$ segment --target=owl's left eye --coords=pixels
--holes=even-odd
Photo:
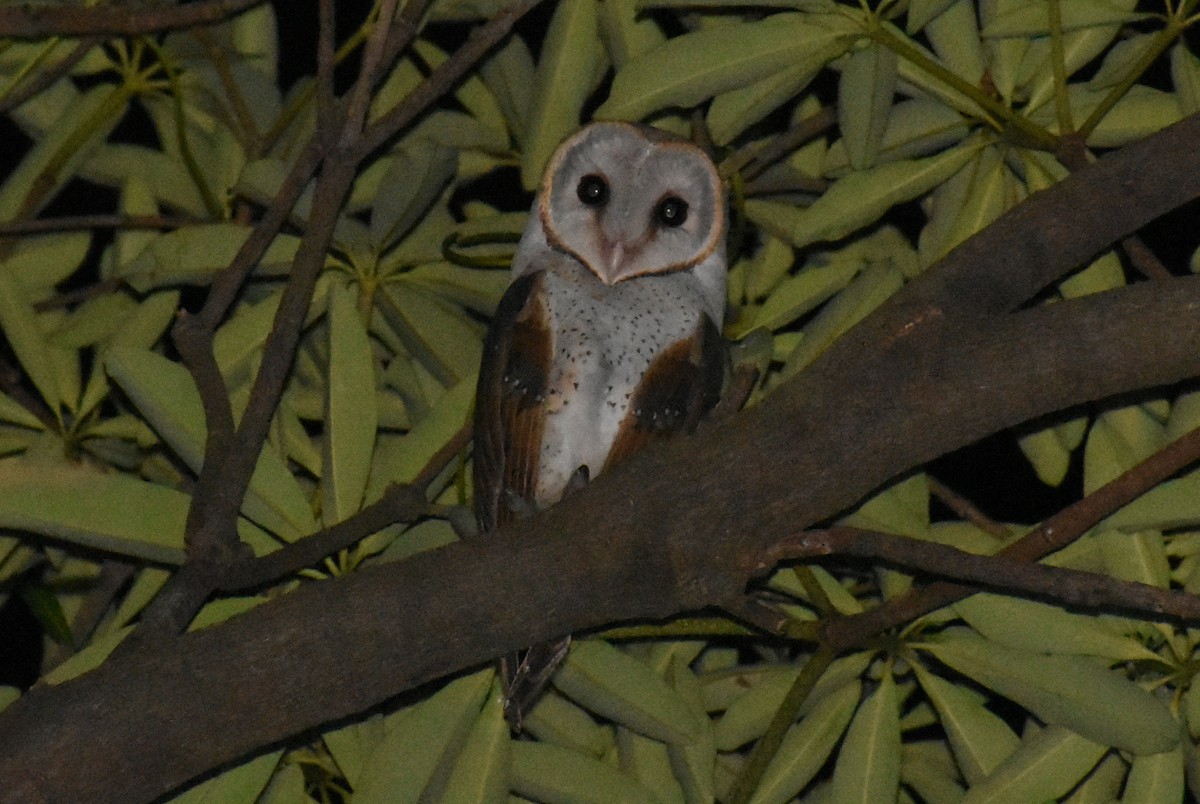
[[[686,221],[688,209],[688,204],[682,199],[676,196],[668,196],[659,202],[655,210],[656,219],[662,225],[668,227],[678,227]]]

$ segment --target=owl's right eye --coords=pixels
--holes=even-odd
[[[609,198],[609,187],[606,181],[601,176],[594,174],[588,174],[581,179],[577,188],[577,194],[581,202],[588,206],[596,207],[603,206]]]

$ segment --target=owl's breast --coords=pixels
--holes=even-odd
[[[635,392],[655,358],[678,341],[693,336],[702,315],[702,302],[683,275],[646,277],[609,287],[585,276],[551,274],[547,276],[545,300],[554,341],[550,375],[543,402],[546,412],[537,483],[537,503],[540,508],[558,501],[567,482],[580,466],[587,465],[592,478],[600,472],[629,409]]]

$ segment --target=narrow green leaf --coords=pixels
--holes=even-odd
[[[1200,522],[1200,472],[1193,472],[1180,478],[1168,481],[1152,489],[1102,522],[1099,528],[1120,531],[1125,533],[1150,529],[1167,530],[1194,525]]]
[[[34,414],[7,395],[0,392],[0,420],[38,430],[44,430],[44,424]]]
[[[8,274],[0,271],[0,326],[14,354],[47,405],[57,417],[60,413],[60,407],[63,403],[62,391],[59,386],[58,375],[52,362],[51,350],[38,323],[30,303]]]
[[[874,43],[851,54],[845,62],[839,83],[838,104],[839,125],[845,141],[851,167],[858,171],[874,166],[887,125],[897,81],[897,57],[893,51],[881,45]]]
[[[536,70],[528,47],[520,37],[511,37],[483,65],[480,72],[482,79],[494,96],[504,115],[510,130],[518,142],[524,142],[524,135],[533,98]]]
[[[483,125],[503,135],[507,133],[505,118],[499,102],[481,78],[471,74],[455,87],[454,96],[471,115]],[[424,39],[417,39],[413,44],[414,51],[432,68],[437,68],[447,59],[446,54],[434,44]]]
[[[1193,54],[1182,39],[1171,48],[1170,55],[1171,75],[1181,112],[1186,115],[1200,111],[1200,58]]]
[[[846,17],[839,15],[808,16],[794,13],[772,14],[761,21],[710,27],[670,39],[661,46],[632,59],[616,74],[608,100],[597,110],[596,117],[606,119],[639,119],[661,109],[677,106],[687,108],[723,92],[750,85],[775,73],[806,62],[812,53],[824,53],[829,38],[836,37],[856,38],[860,32]]]
[[[567,659],[553,678],[553,685],[566,695],[592,711],[649,737],[671,743],[688,743],[697,737],[697,726],[686,704],[665,681],[641,662],[602,640],[580,640],[573,643]]]
[[[975,784],[993,771],[1019,746],[1020,740],[1007,724],[985,706],[982,697],[968,688],[951,683],[927,671],[920,664],[913,664],[921,686],[937,711],[939,720],[945,730],[957,764],[968,784]]]
[[[894,680],[890,672],[884,675],[877,690],[860,705],[850,724],[834,770],[833,782],[834,800],[848,804],[855,802],[866,804],[895,800],[899,789],[900,753],[900,736],[899,707]]]
[[[143,293],[162,285],[207,284],[217,272],[228,266],[251,231],[248,227],[229,223],[214,223],[190,226],[157,236],[132,262],[118,269],[118,273],[136,290]],[[283,274],[289,269],[299,244],[299,237],[282,234],[277,236],[261,259],[255,273],[261,275]]]
[[[322,739],[341,772],[353,788],[358,787],[369,764],[373,753],[383,741],[393,720],[401,718],[408,714],[405,709],[386,718],[382,715],[374,715],[367,718],[324,733]]]
[[[169,800],[169,804],[226,804],[230,802],[256,801],[274,773],[283,752],[280,750],[262,755],[200,783],[181,794]]]
[[[789,729],[763,777],[751,800],[752,804],[782,803],[791,800],[803,790],[821,768],[846,729],[859,703],[862,686],[859,681],[853,681],[822,698],[803,719]]]
[[[511,743],[508,724],[503,715],[504,695],[497,680],[468,735],[440,800],[447,804],[503,801],[508,793],[510,783]]]
[[[986,779],[972,786],[963,800],[963,804],[1007,804],[1011,802],[1032,802],[1055,801],[1072,789],[1094,767],[1107,751],[1107,747],[1088,740],[1063,727],[1051,725],[1024,739],[1019,748]]]
[[[454,175],[458,165],[457,155],[452,149],[420,137],[409,142],[390,160],[390,166],[380,186],[380,191],[375,200],[370,219],[370,237],[380,253],[407,233],[438,197]]]
[[[807,267],[781,282],[758,310],[752,321],[745,327],[746,331],[758,327],[773,331],[787,325],[814,309],[840,291],[855,277],[864,266],[862,262],[837,261],[827,264]]]
[[[202,405],[193,380],[184,367],[150,351],[121,348],[112,350],[106,357],[106,370],[131,399],[145,418],[189,467],[196,472],[201,469],[206,432]],[[245,514],[281,536],[294,538],[317,529],[307,498],[275,449],[268,444],[262,450],[243,505]]]
[[[542,46],[536,76],[531,110],[522,154],[521,171],[522,185],[529,191],[539,186],[546,165],[553,151],[580,123],[580,116],[584,103],[591,92],[601,56],[597,14],[597,0],[562,0],[556,8]]]
[[[126,474],[104,473],[86,466],[11,458],[0,461],[0,527],[29,531],[93,549],[169,564],[178,564],[183,562],[183,529],[190,498],[180,492],[145,482]]]
[[[684,745],[668,744],[667,750],[673,772],[689,802],[709,802],[715,799],[714,767],[717,759],[713,724],[704,708],[704,695],[697,677],[688,665],[691,660],[674,653],[668,671],[668,680],[673,688],[690,708],[694,719],[700,725],[698,738]]]
[[[983,77],[986,62],[979,34],[975,4],[969,0],[955,0],[949,3],[943,3],[944,10],[937,14],[924,29],[924,33],[941,61],[956,74],[971,84],[978,85]]]
[[[322,481],[324,522],[328,526],[345,519],[361,508],[373,456],[377,423],[375,366],[370,341],[356,305],[357,295],[353,286],[332,287],[329,294],[329,353],[326,392],[326,428],[323,443],[323,466]]]
[[[78,269],[86,256],[91,242],[89,234],[81,232],[68,232],[45,235],[25,235],[14,241],[10,251],[0,263],[4,272],[25,292],[25,298],[36,301],[52,296],[56,292],[55,287]]]
[[[828,63],[844,53],[855,38],[836,28],[824,28],[814,25],[799,31],[809,43],[803,53],[791,62],[750,83],[717,94],[710,105],[706,119],[714,143],[726,144],[781,105],[796,97]]]
[[[1007,646],[1042,653],[1058,653],[1096,656],[1119,661],[1156,661],[1159,657],[1134,637],[1117,635],[1101,626],[1095,618],[1069,612],[1056,606],[990,593],[977,593],[955,604],[956,611],[976,630],[988,639]],[[1129,539],[1123,534],[1113,534],[1123,539]]]
[[[523,721],[524,729],[541,743],[557,745],[599,760],[615,747],[614,729],[599,724],[592,715],[573,703],[551,688],[541,696]]]
[[[559,746],[527,741],[513,741],[512,746],[512,790],[525,798],[547,802],[577,802],[581,804],[606,804],[610,802],[651,802],[655,800],[654,794],[631,777],[607,764]]]
[[[783,371],[785,376],[790,376],[810,363],[840,336],[898,290],[903,285],[903,275],[898,267],[889,263],[876,263],[863,272],[845,289],[820,311],[804,331],[804,339],[787,357]]]
[[[798,247],[818,241],[839,239],[875,221],[894,205],[920,197],[950,177],[972,158],[981,145],[965,143],[937,155],[921,159],[900,161],[853,173],[836,182],[807,210],[797,212],[786,229],[780,231],[768,221],[761,221],[766,228]],[[756,206],[764,202],[751,200],[746,203],[747,216],[754,220]]]
[[[665,804],[684,804],[685,798],[683,791],[673,774],[666,744],[646,737],[630,729],[617,726],[617,739],[619,762],[622,771],[646,787],[654,796],[653,800]]]
[[[628,61],[661,45],[666,39],[661,29],[652,17],[640,15],[637,0],[606,0],[599,5],[600,17],[600,30],[609,59],[617,70],[621,69]]]
[[[1126,4],[1096,0],[1058,0],[1060,7],[1061,23],[1063,32],[1093,27],[1121,25],[1150,15],[1132,13]],[[1031,1],[995,16],[985,27],[981,34],[986,37],[1020,37],[1045,36],[1050,34],[1049,16],[1046,11],[1045,3],[1040,0]]]
[[[1185,800],[1185,766],[1184,749],[1182,742],[1172,750],[1157,754],[1134,757],[1121,800],[1130,804],[1174,804]]]
[[[19,589],[19,594],[29,610],[41,625],[46,635],[61,645],[74,647],[74,637],[59,599],[52,589],[40,583],[23,583]]]
[[[1179,739],[1178,726],[1161,702],[1133,683],[1095,662],[1072,656],[1052,656],[1011,648],[958,631],[952,631],[936,642],[927,643],[924,647],[947,665],[1026,708],[1047,723],[1061,725],[1098,742],[1140,754],[1158,753],[1174,747]]]
[[[385,286],[380,290],[378,308],[403,342],[405,349],[420,361],[439,381],[448,386],[477,371],[481,356],[483,331],[481,326],[467,317],[463,312],[406,281],[402,286]]]
[[[1084,493],[1089,494],[1117,477],[1165,446],[1165,429],[1157,417],[1140,404],[1103,412],[1098,416],[1089,433],[1084,455]]]
[[[486,669],[455,680],[429,698],[412,706],[400,716],[373,753],[355,789],[354,801],[358,804],[381,802],[417,801],[441,764],[453,760],[452,751],[470,731],[477,719],[483,699],[492,684],[494,671]]]

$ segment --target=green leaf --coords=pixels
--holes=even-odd
[[[773,331],[789,324],[819,306],[844,288],[859,272],[864,266],[862,262],[852,261],[837,261],[827,264],[807,267],[781,282],[757,311],[751,322],[738,329],[746,331],[759,327]]]
[[[1123,793],[1123,801],[1140,804],[1173,804],[1185,800],[1185,765],[1184,748],[1182,742],[1172,750],[1157,754],[1134,757]]]
[[[1107,411],[1098,416],[1089,433],[1084,456],[1084,493],[1089,494],[1135,466],[1165,446],[1165,429],[1159,419],[1142,405],[1135,405]]]
[[[542,743],[557,745],[594,758],[601,758],[616,746],[612,728],[600,725],[589,713],[574,704],[551,688],[537,700],[533,708],[525,717],[523,723],[525,731]]]
[[[840,803],[861,802],[865,804],[895,800],[899,789],[900,743],[899,705],[895,683],[890,672],[886,672],[880,682],[878,689],[860,705],[850,724],[834,770],[833,783],[834,799]]]
[[[710,105],[706,119],[713,141],[718,144],[726,144],[781,105],[796,97],[828,63],[844,53],[854,41],[854,37],[836,27],[826,28],[813,24],[797,30],[797,35],[803,37],[808,44],[803,53],[788,63],[752,82],[734,87],[715,95]]]
[[[1131,13],[1128,5],[1104,0],[1058,0],[1060,6],[1061,24],[1064,32],[1093,27],[1122,25],[1151,15]],[[986,37],[1022,37],[1045,36],[1050,35],[1050,25],[1045,3],[1041,0],[1032,0],[993,17],[983,30],[982,35]]]
[[[954,73],[971,84],[978,85],[984,74],[986,60],[980,40],[975,4],[969,0],[955,0],[949,3],[941,3],[943,9],[925,26],[924,31],[939,59]],[[910,7],[909,22],[911,26],[912,11]]]
[[[653,793],[628,775],[609,765],[562,747],[529,741],[513,741],[512,746],[512,790],[525,798],[547,802],[576,802],[580,804],[605,804],[609,802],[647,802],[656,801]]]
[[[494,55],[483,63],[480,73],[483,80],[495,98],[505,117],[509,129],[519,142],[523,142],[525,130],[533,100],[536,70],[528,47],[520,37],[509,37],[505,45],[495,51]]]
[[[1193,54],[1182,39],[1172,47],[1170,54],[1171,76],[1181,111],[1185,116],[1200,111],[1200,58]]]
[[[481,78],[473,74],[456,84],[454,96],[470,114],[474,118],[483,125],[502,135],[507,136],[507,127],[505,117],[500,104]],[[416,39],[413,44],[413,50],[432,68],[438,68],[448,57],[439,47],[424,39]]]
[[[185,227],[156,237],[132,262],[118,269],[118,273],[136,290],[143,293],[162,285],[193,284],[207,284],[215,274],[229,265],[252,229],[231,223],[212,223]],[[276,237],[262,257],[256,269],[258,275],[284,274],[290,268],[300,241],[297,236],[282,234]]]
[[[1096,618],[1069,612],[1056,606],[990,593],[978,593],[955,604],[955,609],[972,627],[989,640],[1011,647],[1042,653],[1058,653],[1096,656],[1119,661],[1157,661],[1159,657],[1134,637],[1118,635],[1103,627]],[[1126,541],[1130,538],[1120,534],[1113,534]]]
[[[370,236],[377,249],[382,252],[395,241],[409,232],[454,176],[458,163],[456,152],[438,143],[423,139],[414,139],[393,157],[375,200],[370,219]]]
[[[607,101],[596,112],[596,118],[636,120],[667,107],[691,107],[714,95],[750,85],[775,73],[805,64],[816,54],[820,54],[811,70],[838,54],[829,50],[831,39],[846,38],[845,46],[860,34],[858,28],[843,15],[823,15],[816,17],[792,13],[772,14],[761,21],[714,26],[673,38],[661,46],[632,59],[617,72]]]
[[[691,742],[683,745],[667,744],[667,750],[673,772],[689,802],[714,800],[714,768],[717,758],[713,723],[704,708],[704,695],[698,679],[688,665],[690,659],[674,654],[671,659],[668,671],[668,680],[674,689],[691,709],[694,719],[699,726],[699,736]]]
[[[875,43],[852,53],[845,61],[839,83],[838,104],[839,125],[848,151],[850,164],[856,171],[874,166],[887,125],[897,81],[897,57],[893,51]]]
[[[87,254],[91,240],[87,233],[71,232],[45,235],[24,235],[19,239],[12,242],[11,250],[0,263],[4,272],[23,290],[26,298],[32,300],[40,300],[54,294],[56,285],[62,282],[79,268]]]
[[[1087,430],[1088,421],[1086,417],[1077,417],[1066,422],[1018,437],[1018,444],[1022,451],[1033,466],[1040,480],[1047,485],[1057,487],[1063,482],[1069,469],[1073,450],[1078,446]]]
[[[356,294],[353,286],[333,287],[329,294],[329,353],[326,392],[326,430],[323,442],[322,509],[326,526],[342,521],[361,508],[373,456],[377,424],[375,363],[369,338],[356,306]]]
[[[378,714],[324,733],[322,739],[326,747],[337,763],[339,769],[351,786],[357,788],[370,763],[371,756],[384,739],[392,722],[405,716],[408,711],[402,710],[386,718]]]
[[[30,304],[21,290],[7,273],[0,272],[0,327],[17,359],[47,405],[57,418],[60,414],[60,407],[64,401],[51,354],[52,347],[48,345]]]
[[[938,641],[923,646],[947,665],[1026,708],[1047,723],[1064,726],[1092,740],[1139,754],[1159,753],[1175,746],[1179,739],[1178,726],[1163,704],[1136,685],[1093,661],[1073,656],[1053,656],[1010,648],[956,630],[948,632]]]
[[[0,421],[10,422],[21,426],[38,430],[43,430],[44,426],[40,419],[23,406],[4,393],[0,392]]]
[[[0,527],[29,531],[89,548],[166,564],[180,564],[183,560],[183,528],[191,498],[181,492],[144,482],[126,474],[104,473],[86,466],[11,458],[0,461]]]
[[[1006,804],[1010,802],[1030,802],[1055,801],[1072,789],[1096,764],[1107,751],[1107,747],[1088,740],[1060,726],[1049,726],[1026,737],[1016,751],[986,779],[971,786],[962,804]]]
[[[778,220],[759,219],[755,213],[766,202],[751,200],[746,203],[746,216],[798,247],[822,240],[836,240],[874,222],[894,205],[920,197],[949,178],[971,159],[982,145],[977,142],[955,147],[935,156],[920,159],[899,161],[852,173],[836,182],[806,210],[797,210],[789,216],[786,227],[780,227]]]
[[[430,697],[405,710],[374,751],[355,789],[354,800],[357,804],[370,804],[378,802],[417,801],[441,764],[453,760],[452,751],[471,730],[478,717],[481,705],[492,684],[494,671],[486,669],[455,680]]]
[[[440,801],[447,804],[501,801],[507,796],[510,783],[511,743],[508,724],[503,715],[504,696],[497,679],[470,732],[454,766]]]
[[[617,726],[617,739],[619,763],[622,770],[652,792],[655,801],[665,804],[684,804],[685,799],[683,791],[673,774],[666,744],[643,736],[627,728]]]
[[[859,703],[862,686],[859,681],[852,681],[822,698],[800,722],[789,728],[775,756],[767,768],[751,800],[752,804],[782,803],[791,800],[803,790],[821,768],[846,729]]]
[[[199,472],[203,462],[206,427],[199,394],[190,375],[184,367],[152,352],[134,349],[113,349],[106,358],[106,370],[131,399],[148,422],[194,472]],[[281,537],[293,538],[315,531],[316,525],[308,500],[276,450],[268,442],[261,451],[243,506],[244,513]]]
[[[482,352],[482,327],[467,317],[463,312],[421,289],[412,283],[405,282],[399,286],[387,285],[380,288],[378,309],[402,342],[405,349],[416,358],[444,385],[449,386],[478,370]]]
[[[1005,164],[1000,148],[988,147],[981,151],[961,170],[935,191],[933,198],[933,215],[919,237],[922,263],[928,266],[941,259],[952,249],[993,222],[1019,199],[1013,189],[1015,180]]]
[[[535,79],[535,87],[521,162],[522,185],[529,191],[537,188],[552,153],[563,140],[579,126],[583,105],[591,91],[601,57],[597,13],[597,0],[562,0],[556,8],[543,42]]]
[[[229,802],[256,801],[274,773],[283,752],[280,750],[262,755],[190,788],[180,795],[168,800],[170,804],[225,804]]]
[[[132,95],[127,85],[103,83],[83,92],[71,103],[60,108],[58,118],[25,154],[17,167],[8,172],[0,189],[0,220],[31,218],[73,177],[80,166],[119,122]]]
[[[957,764],[968,784],[975,784],[994,770],[1018,747],[1020,740],[1004,721],[987,708],[982,697],[965,686],[953,684],[927,671],[920,664],[913,664],[914,669],[921,686],[937,711],[939,720],[947,735]]]
[[[652,17],[640,15],[637,0],[607,0],[599,4],[600,31],[609,59],[618,71],[630,60],[663,44],[665,37],[658,25]]]
[[[889,263],[877,263],[869,267],[820,311],[804,330],[804,339],[787,357],[783,372],[784,376],[790,376],[809,364],[840,336],[898,290],[903,285],[903,277],[899,267]]]
[[[1128,532],[1149,529],[1167,530],[1194,525],[1200,522],[1200,472],[1193,472],[1182,477],[1167,481],[1153,488],[1103,521],[1097,528]]]
[[[29,610],[41,625],[46,635],[61,645],[74,647],[74,637],[58,597],[53,590],[41,583],[25,583],[20,586],[19,593]]]
[[[552,679],[556,688],[588,709],[651,738],[670,743],[688,743],[698,736],[697,725],[687,705],[669,685],[643,663],[602,640],[592,639],[573,642],[566,661]]]

